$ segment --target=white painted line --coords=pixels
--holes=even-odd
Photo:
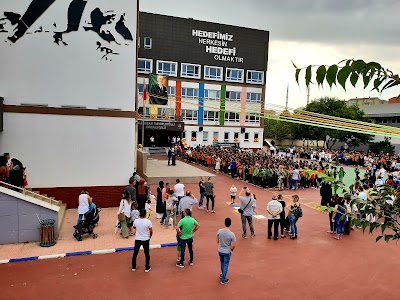
[[[47,255],[39,256],[38,258],[39,260],[46,259],[58,258],[62,258],[65,257],[65,253],[61,254],[57,254]]]
[[[91,251],[93,255],[94,254],[102,254],[115,253],[115,249],[105,249],[101,250],[93,250]]]
[[[149,249],[156,249],[161,248],[161,244],[156,244],[155,245],[151,245],[150,244]]]
[[[0,264],[5,264],[9,262],[9,259],[5,259],[7,260],[0,260]]]

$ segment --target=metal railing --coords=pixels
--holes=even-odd
[[[25,188],[15,186],[5,182],[1,181],[0,182],[0,186],[10,189],[16,190],[19,191],[24,195],[29,196],[42,201],[47,202],[52,205],[58,205],[59,203],[59,201],[43,195],[36,193]]]

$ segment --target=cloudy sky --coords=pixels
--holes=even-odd
[[[269,57],[266,90],[266,103],[285,105],[286,89],[289,83],[289,106],[294,108],[306,105],[307,93],[304,85],[298,86],[294,80],[294,69],[291,60],[298,66],[306,66],[312,64],[334,64],[346,58],[364,59],[366,61],[377,61],[397,74],[400,72],[400,20],[398,14],[400,10],[400,0],[239,0],[204,0],[200,1],[190,0],[157,0],[153,1],[141,0],[139,10],[162,14],[247,27],[261,29],[270,31]],[[346,92],[340,88],[328,88],[320,89],[316,86],[312,86],[310,92],[311,99],[323,96],[334,96],[344,99],[355,97],[378,97],[382,99],[387,99],[400,94],[400,88],[391,90],[380,94],[369,89],[364,90],[360,87],[353,88],[350,84]]]

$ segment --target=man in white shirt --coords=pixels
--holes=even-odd
[[[184,184],[180,183],[180,179],[176,179],[176,184],[174,186],[174,192],[176,196],[178,199],[179,200],[185,195],[184,190],[185,187]]]
[[[297,183],[299,179],[299,174],[298,165],[296,165],[292,172],[292,178],[289,186],[289,190],[290,188],[291,190],[293,185],[295,191],[297,188]]]
[[[283,210],[282,204],[278,201],[276,196],[274,194],[271,201],[267,204],[267,208],[268,216],[267,214],[268,222],[268,239],[271,239],[272,235],[272,225],[274,225],[274,240],[278,240],[278,230],[280,219],[280,214]]]
[[[150,220],[146,218],[146,210],[141,208],[139,218],[140,219],[136,219],[133,224],[133,228],[135,231],[136,240],[135,238],[134,252],[132,258],[132,271],[136,271],[136,262],[139,251],[141,246],[143,246],[145,257],[146,264],[145,267],[145,271],[146,273],[151,270],[150,263],[150,255],[149,250],[150,240],[153,234],[152,224]]]

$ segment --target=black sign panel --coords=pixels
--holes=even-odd
[[[145,130],[159,130],[178,131],[183,131],[184,129],[184,122],[163,121],[145,121]],[[139,124],[139,128],[142,128],[142,121],[139,121],[138,126]]]
[[[140,40],[139,57],[157,60],[171,61],[213,66],[218,66],[250,70],[263,71],[267,71],[269,32],[267,31],[246,28],[194,20],[140,12],[139,17],[139,34]],[[146,48],[143,40],[148,37],[152,38],[151,49]],[[180,72],[180,66],[178,66],[178,77]],[[153,68],[156,68],[155,61]]]

